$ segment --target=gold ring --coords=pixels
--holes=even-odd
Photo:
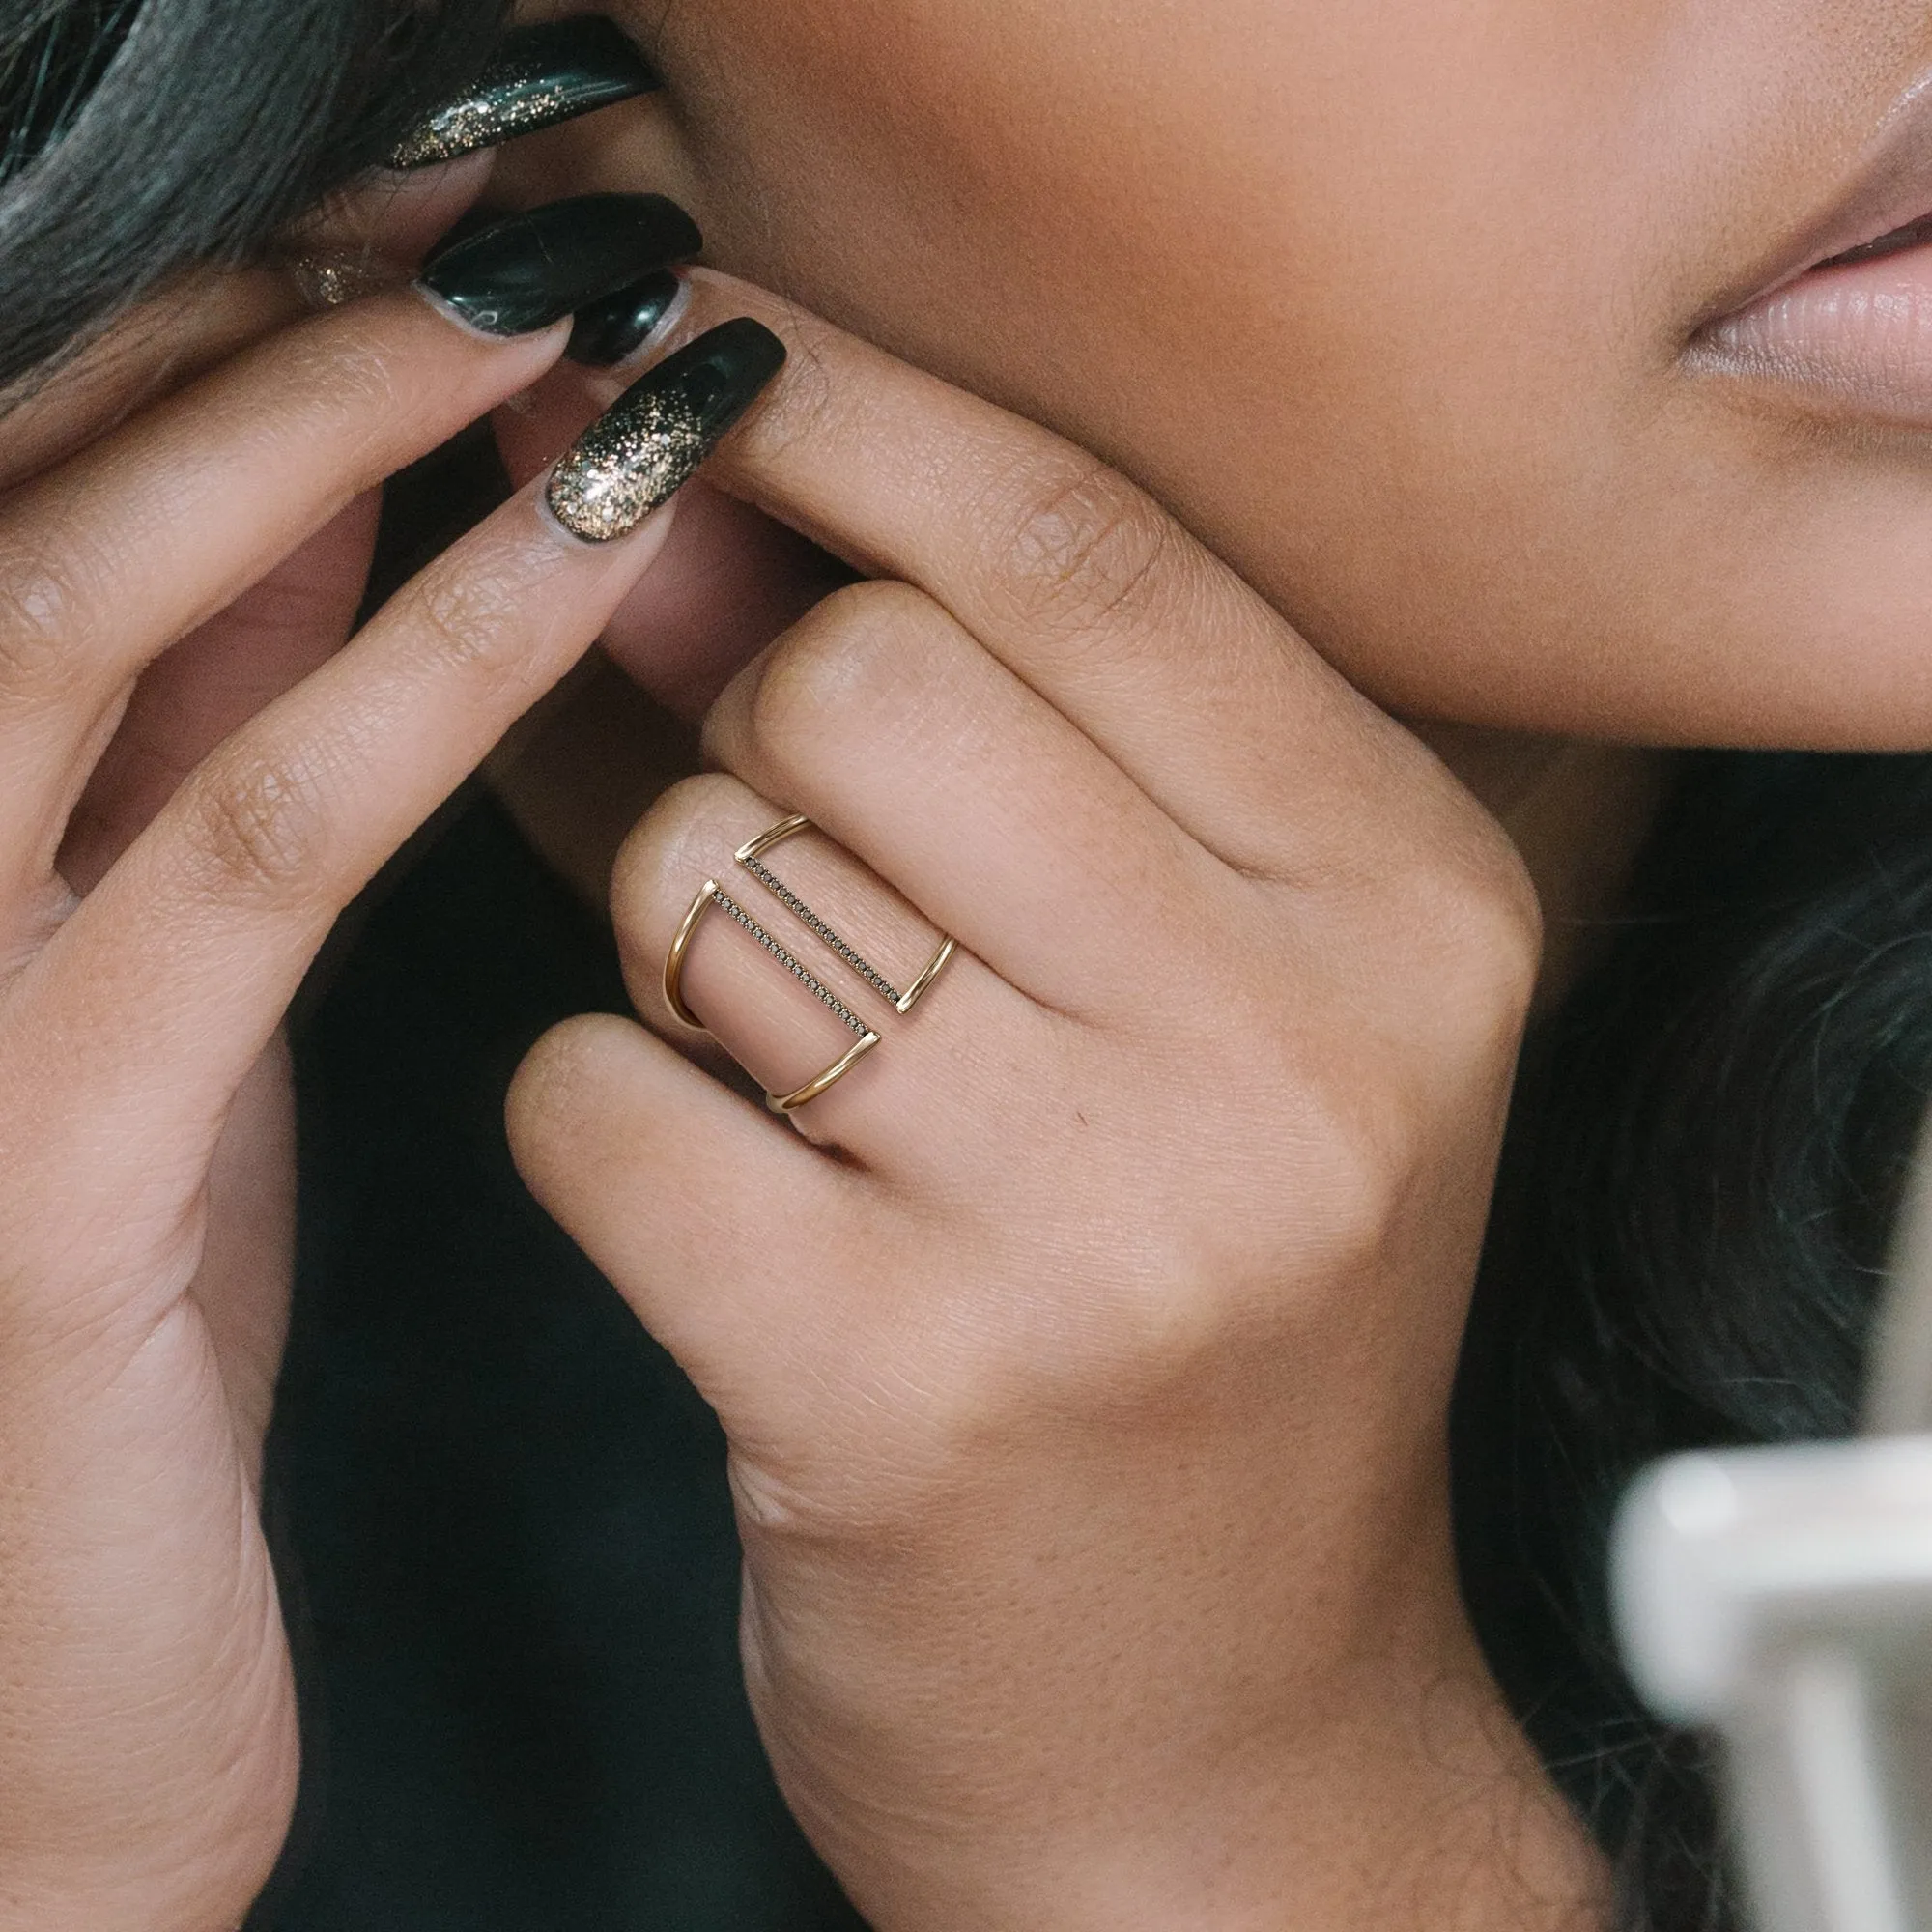
[[[902,994],[879,972],[762,864],[765,852],[813,827],[808,818],[794,813],[740,847],[734,858],[753,877],[903,1015],[907,1013],[937,978],[956,948],[951,937],[945,937],[935,954]]]
[[[768,1107],[787,1116],[828,1091],[880,1041],[880,1035],[804,965],[714,878],[705,880],[683,916],[666,958],[662,982],[667,1005],[680,1022],[702,1033],[710,1031],[684,1001],[682,985],[685,962],[697,926],[713,906],[725,912],[857,1036],[854,1044],[824,1071],[786,1094],[766,1094]],[[763,864],[763,854],[811,827],[804,815],[791,815],[746,843],[734,854],[737,863],[902,1016],[908,1013],[936,980],[957,949],[948,936],[903,994]]]

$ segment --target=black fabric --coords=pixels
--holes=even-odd
[[[610,940],[540,865],[489,796],[475,790],[376,897],[297,1028],[302,1157],[301,1237],[295,1322],[270,1453],[271,1524],[282,1552],[309,1733],[300,1813],[285,1864],[250,1922],[256,1932],[598,1932],[639,1926],[704,1932],[828,1932],[860,1924],[787,1817],[765,1765],[744,1698],[734,1643],[738,1564],[717,1424],[680,1373],[520,1184],[503,1140],[501,1098],[516,1062],[547,1025],[575,1010],[626,1009]]]

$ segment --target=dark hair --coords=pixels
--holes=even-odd
[[[1731,1923],[1701,1747],[1650,1720],[1621,1676],[1606,1622],[1604,1561],[1609,1514],[1628,1478],[1654,1456],[1686,1446],[1836,1435],[1850,1428],[1880,1253],[1932,1067],[1932,759],[1708,754],[1691,760],[1649,847],[1625,918],[1583,984],[1528,1046],[1457,1399],[1454,1458],[1464,1588],[1493,1667],[1532,1736],[1618,1864],[1628,1932],[1689,1932]],[[0,388],[30,377],[189,263],[243,259],[298,212],[387,152],[424,109],[477,71],[502,20],[502,0],[0,0]]]
[[[1594,969],[1528,1045],[1458,1393],[1455,1465],[1464,1590],[1494,1668],[1545,1757],[1616,1859],[1627,1928],[1677,1932],[1736,1922],[1719,1863],[1704,1748],[1649,1719],[1619,1671],[1607,1623],[1605,1567],[1609,1520],[1623,1486],[1650,1459],[1687,1447],[1841,1436],[1856,1427],[1866,1342],[1886,1243],[1932,1073],[1932,757],[1705,753],[1690,759],[1651,840],[1624,912]]]
[[[295,215],[390,150],[429,104],[478,71],[499,28],[505,0],[0,0],[0,262],[5,264],[6,301],[0,304],[0,389],[32,376],[188,264],[242,258]]]

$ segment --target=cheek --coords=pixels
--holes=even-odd
[[[1091,0],[711,0],[673,10],[663,52],[674,105],[633,143],[589,144],[571,186],[661,185],[691,199],[719,266],[757,278],[918,362],[1072,437],[1150,486],[1370,693],[1398,707],[1490,723],[1656,738],[1864,739],[1908,672],[1850,635],[1879,606],[1918,612],[1932,582],[1902,540],[1886,553],[1883,596],[1845,594],[1846,557],[1872,554],[1864,482],[1844,473],[1823,498],[1792,479],[1799,465],[1691,390],[1677,358],[1697,312],[1817,188],[1819,124],[1853,127],[1925,29],[1906,0],[1368,0],[1356,7],[1236,0],[1202,9]],[[1893,522],[1919,528],[1916,484]]]
[[[678,13],[672,79],[716,262],[781,286],[818,310],[1109,455],[1218,532],[1240,525],[1218,498],[1237,468],[1257,524],[1275,521],[1268,497],[1287,452],[1326,448],[1325,422],[1347,422],[1370,443],[1403,440],[1451,405],[1487,414],[1535,375],[1542,389],[1575,390],[1560,363],[1577,338],[1576,311],[1605,307],[1632,229],[1670,217],[1639,163],[1655,148],[1630,111],[1642,84],[1638,21],[1666,0],[1634,0],[1605,28],[1597,5],[1490,8],[1502,23],[1476,31],[1485,10],[1408,1],[1351,10],[1225,0],[1211,12],[1071,0],[954,0],[948,7],[713,0]],[[1536,308],[1556,326],[1521,327]]]

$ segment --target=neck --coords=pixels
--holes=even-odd
[[[1429,720],[1404,720],[1504,828],[1520,853],[1535,885],[1545,919],[1545,959],[1537,998],[1540,1010],[1558,1001],[1589,961],[1623,897],[1633,865],[1665,797],[1675,767],[1674,754],[1651,750],[1500,731]]]

